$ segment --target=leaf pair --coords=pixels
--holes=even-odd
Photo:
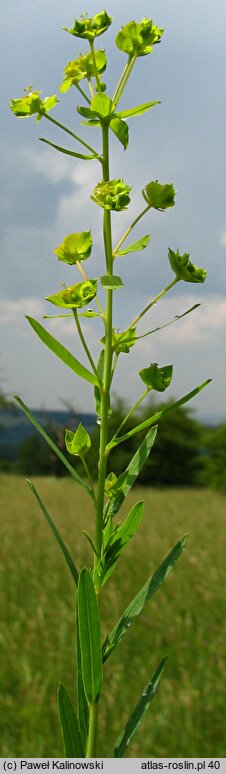
[[[100,563],[95,573],[95,577],[99,583],[103,586],[112,573],[119,558],[123,550],[132,537],[134,536],[141,522],[144,509],[144,502],[142,501],[135,504],[122,525],[118,525],[111,533],[104,545]]]

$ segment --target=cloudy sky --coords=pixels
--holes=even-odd
[[[98,42],[98,47],[106,48],[109,64],[106,78],[108,93],[112,94],[125,62],[125,56],[115,48],[114,38],[121,25],[134,18],[138,21],[145,15],[166,30],[161,42],[150,55],[139,59],[121,103],[122,109],[151,100],[161,100],[161,104],[142,117],[130,119],[130,144],[126,153],[113,137],[111,148],[111,178],[122,177],[132,187],[131,204],[127,212],[113,215],[114,245],[143,206],[141,190],[149,181],[157,179],[162,183],[173,182],[177,193],[175,207],[165,213],[149,212],[133,233],[135,239],[147,233],[151,234],[151,244],[145,251],[120,258],[114,271],[122,277],[125,287],[115,292],[114,323],[116,327],[125,327],[148,302],[171,281],[172,275],[167,256],[168,247],[190,253],[192,262],[209,271],[204,286],[180,282],[140,323],[139,333],[155,328],[197,303],[202,304],[196,311],[168,328],[139,341],[129,356],[122,355],[114,385],[115,394],[121,393],[130,402],[139,396],[141,383],[136,371],[154,362],[163,365],[174,362],[174,379],[169,394],[178,398],[209,377],[214,380],[192,404],[198,416],[226,420],[225,395],[226,251],[225,137],[226,115],[225,85],[226,57],[225,39],[226,19],[226,0],[140,0],[139,4],[133,0],[110,0],[105,9],[115,18],[112,27]],[[39,124],[33,119],[17,120],[8,109],[9,98],[20,97],[27,86],[42,90],[43,96],[58,93],[65,64],[87,50],[85,41],[80,41],[62,31],[63,26],[72,26],[74,18],[87,10],[89,16],[103,8],[93,0],[84,3],[70,0],[19,0],[1,0],[2,75],[1,92],[1,328],[1,385],[4,392],[16,392],[32,407],[62,408],[62,400],[69,400],[77,410],[93,411],[92,393],[88,384],[82,383],[51,354],[36,337],[25,319],[27,313],[41,321],[44,314],[53,313],[54,308],[44,300],[45,296],[58,291],[64,282],[68,285],[80,280],[73,268],[58,262],[53,250],[68,233],[92,229],[94,246],[87,270],[92,278],[104,273],[103,255],[100,241],[101,211],[89,198],[93,188],[100,178],[98,162],[81,162],[56,152],[38,141],[41,136],[70,148],[66,135],[44,119]],[[60,103],[50,114],[76,132],[81,129],[75,108],[81,101],[76,89],[60,96]],[[46,322],[49,330],[86,364],[71,319]],[[86,319],[84,326],[94,357],[98,355],[102,332],[98,321]],[[98,147],[98,130],[82,127],[84,139]]]

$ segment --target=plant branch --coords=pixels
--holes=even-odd
[[[133,57],[128,59],[127,64],[123,72],[123,73],[116,90],[117,93],[114,96],[113,100],[116,106],[117,106],[122,95],[129,78],[136,61],[137,57],[136,53]]]
[[[132,230],[139,221],[146,213],[151,207],[151,205],[147,205],[139,214],[132,223],[123,236],[120,240],[113,252],[113,257],[114,259],[119,249],[131,232]]]
[[[98,378],[99,379],[97,370],[90,352],[85,340],[79,320],[78,316],[77,309],[73,309],[73,314],[77,328],[80,339],[83,347],[85,351],[93,371]]]
[[[118,436],[122,428],[127,422],[128,420],[139,406],[141,403],[143,401],[150,391],[150,390],[149,386],[144,392],[132,407],[128,413],[119,426],[112,439],[113,440]]]
[[[71,136],[75,139],[94,154],[99,157],[99,156],[98,152],[94,149],[81,138],[66,127],[51,116],[46,113],[43,113],[43,117],[44,117],[52,123],[60,128]]]
[[[91,102],[91,101],[86,94],[82,88],[77,81],[75,84],[74,84],[83,97],[88,103],[90,106]]]
[[[101,84],[98,73],[96,62],[95,52],[93,40],[90,40],[90,46],[93,64],[95,76],[96,83],[96,87],[98,92],[101,92]]]

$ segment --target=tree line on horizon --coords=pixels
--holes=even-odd
[[[149,458],[138,479],[138,484],[146,486],[167,487],[173,486],[180,487],[210,486],[221,491],[226,491],[226,423],[213,427],[203,426],[193,415],[191,409],[179,408],[159,422],[156,440]],[[24,475],[53,475],[59,477],[67,475],[67,471],[59,459],[36,432],[18,444],[16,461],[4,459],[4,452],[0,451],[0,471],[13,472]],[[117,476],[125,469],[145,434],[145,431],[137,437],[130,437],[125,444],[116,446],[110,456],[108,473],[112,472]],[[77,458],[72,458],[66,450],[64,442],[64,430],[47,421],[46,429],[57,445],[70,460],[79,474],[83,475],[82,462]],[[87,461],[92,476],[96,480],[98,472],[98,445],[99,429],[98,424],[91,435],[91,448],[87,456]],[[126,413],[126,403],[117,397],[109,422],[109,433],[113,436]],[[168,400],[157,404],[150,399],[145,408],[139,412],[139,421],[143,421],[154,412],[168,405]],[[0,392],[0,407],[12,410],[12,404]],[[76,412],[72,410],[71,415],[71,430],[77,429]],[[126,431],[132,429],[134,422],[127,420]]]

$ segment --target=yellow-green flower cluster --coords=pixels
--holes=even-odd
[[[106,210],[120,211],[126,209],[128,204],[130,203],[129,193],[132,188],[125,184],[123,180],[118,179],[107,182],[100,182],[95,188],[92,195],[91,194],[91,199]]]
[[[121,30],[116,37],[116,44],[118,48],[128,54],[132,58],[134,55],[139,57],[149,54],[152,50],[152,46],[160,42],[164,30],[159,28],[155,25],[153,25],[152,19],[147,20],[145,16],[140,23],[135,22],[134,20],[123,26]]]

